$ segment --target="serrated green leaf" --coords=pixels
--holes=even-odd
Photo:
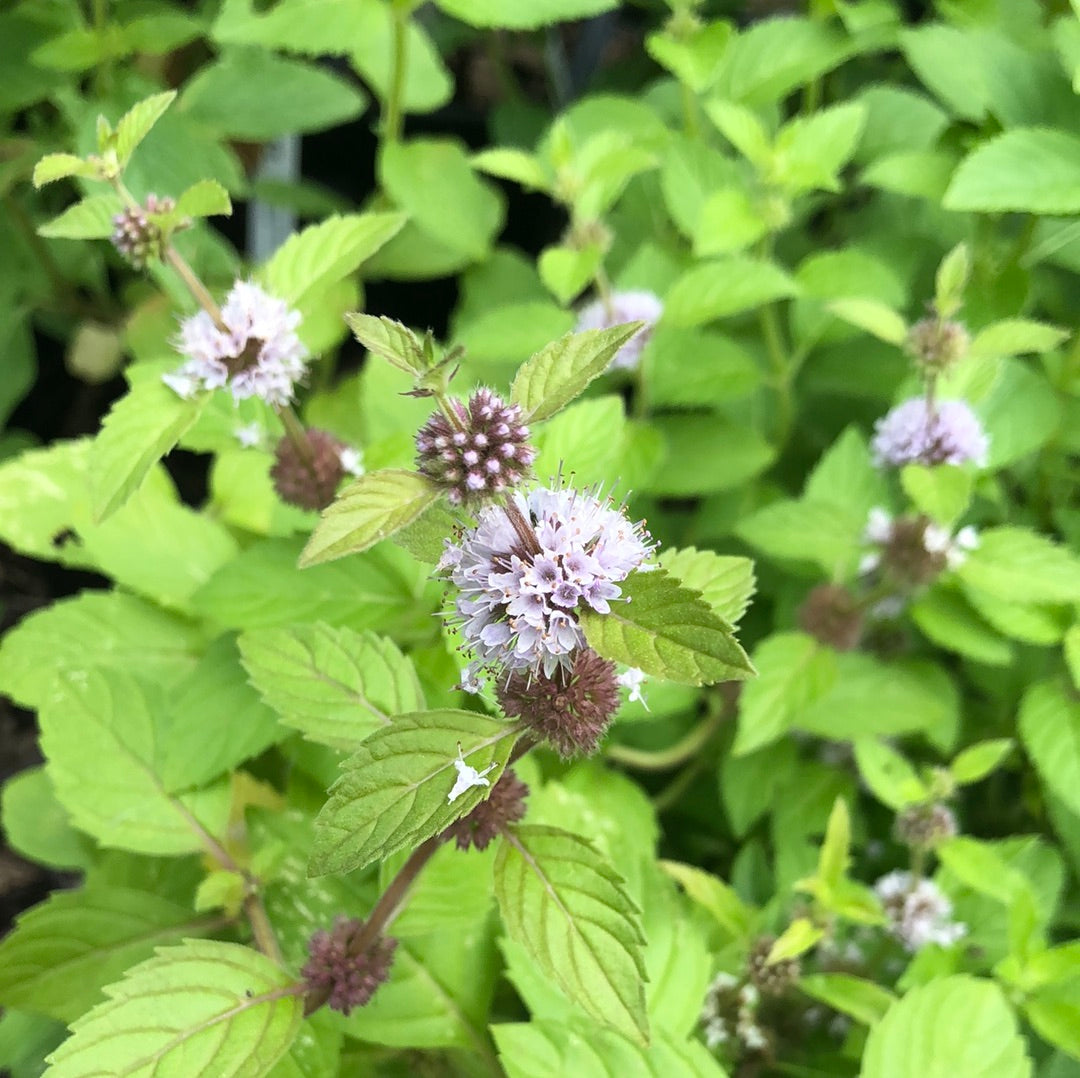
[[[801,956],[814,947],[825,935],[824,930],[805,917],[794,919],[772,945],[766,958],[767,964],[772,964]]]
[[[215,180],[203,180],[189,187],[177,199],[173,215],[178,218],[190,217],[195,218],[217,215],[230,215],[232,211],[231,199],[225,188]]]
[[[257,277],[271,293],[287,301],[290,305],[299,306],[312,294],[352,273],[402,229],[406,219],[401,213],[365,213],[330,217],[291,236],[259,271]]]
[[[286,1051],[299,1030],[303,1009],[302,990],[285,971],[251,948],[217,941],[190,941],[178,947],[161,948],[155,956],[131,970],[124,979],[105,990],[110,998],[74,1024],[71,1037],[51,1055],[50,1078],[86,1078],[90,1075],[107,1073],[115,1078],[148,1078],[152,1075],[230,1074],[230,1078],[261,1078]]]
[[[494,773],[487,781],[493,785],[501,775],[520,730],[516,725],[471,712],[444,709],[397,716],[390,725],[373,732],[342,766],[342,774],[330,791],[330,798],[318,815],[310,868],[312,875],[351,871],[439,833],[489,795],[489,786],[476,786],[461,793],[452,803],[448,799],[455,783],[459,744],[467,764],[480,772],[495,763]]]
[[[665,298],[664,321],[674,326],[696,326],[753,309],[771,301],[792,296],[798,292],[798,284],[775,263],[757,260],[742,256],[732,256],[726,259],[702,263],[687,271],[676,281]]]
[[[366,550],[417,519],[426,509],[440,499],[441,491],[431,481],[416,473],[403,470],[384,470],[363,475],[344,489],[334,503],[324,511],[300,558],[300,567],[306,567]]]
[[[967,244],[962,242],[956,245],[942,260],[936,273],[934,307],[938,314],[943,318],[947,318],[961,306],[964,292],[971,274],[971,255]]]
[[[320,623],[288,629],[267,629],[245,633],[239,640],[244,666],[253,684],[286,724],[303,732],[309,738],[337,748],[354,749],[372,732],[390,723],[391,716],[424,708],[423,695],[411,663],[388,638]]]
[[[25,858],[51,867],[65,869],[87,869],[94,859],[92,844],[70,825],[67,813],[59,803],[44,767],[38,766],[21,771],[7,780],[0,791],[0,817],[8,846]]]
[[[808,995],[841,1013],[845,1014],[866,1025],[873,1025],[882,1018],[892,1004],[896,1002],[896,997],[887,989],[871,981],[844,973],[818,973],[804,976],[799,980],[799,988]]]
[[[901,485],[916,507],[940,524],[951,525],[967,510],[971,500],[975,477],[970,470],[950,465],[941,465],[930,467],[919,465],[908,465],[901,469]]]
[[[498,852],[495,869],[496,896],[508,936],[524,946],[545,972],[577,1004],[598,1021],[643,1044],[648,1042],[648,1022],[645,1009],[643,943],[639,911],[626,891],[623,879],[591,844],[575,835],[549,827],[522,827],[506,834]]]
[[[949,770],[955,782],[964,785],[980,781],[998,768],[1013,749],[1014,743],[1010,737],[980,742],[970,746],[957,755],[950,764]]]
[[[177,797],[168,794],[157,770],[157,752],[163,740],[161,698],[153,705],[141,685],[126,672],[96,670],[71,672],[59,678],[49,699],[40,707],[41,742],[57,798],[70,813],[73,823],[106,846],[165,857],[204,850],[203,834],[222,835],[228,816],[230,798],[227,782]]]
[[[1032,1067],[1023,1038],[1018,1034],[1016,1020],[1000,988],[993,983],[963,974],[941,978],[912,990],[895,1003],[871,1031],[866,1046],[859,1078],[971,1078],[1031,1078]]]
[[[693,685],[750,678],[757,672],[737,641],[728,623],[714,613],[698,594],[680,586],[664,569],[648,572],[636,571],[624,582],[622,599],[606,615],[584,610],[579,617],[590,646],[605,658],[639,668],[649,675]]]
[[[116,140],[116,152],[122,169],[130,159],[133,151],[146,136],[175,99],[177,95],[176,91],[171,90],[147,98],[139,102],[126,112],[118,122],[115,130]]]
[[[603,261],[603,249],[598,245],[592,244],[584,247],[572,247],[564,245],[549,246],[542,251],[538,259],[537,268],[543,284],[561,304],[568,304],[585,289],[594,278]]]
[[[875,738],[861,738],[854,742],[855,757],[860,775],[873,793],[881,802],[897,812],[910,804],[918,803],[927,799],[929,791],[912,766],[897,750],[883,740]]]
[[[386,360],[394,366],[410,374],[423,374],[427,368],[422,341],[413,331],[399,322],[384,316],[376,316],[359,312],[346,314],[345,319],[356,338],[369,352]]]
[[[907,326],[902,316],[891,307],[876,300],[855,297],[835,300],[827,304],[827,309],[838,317],[849,323],[867,331],[879,339],[891,344],[902,345],[907,335]]]
[[[75,155],[66,153],[54,153],[46,155],[38,161],[34,168],[32,180],[35,187],[40,188],[50,183],[72,176],[91,178],[97,175],[97,167]]]
[[[941,647],[989,665],[1006,666],[1013,661],[1013,648],[991,625],[985,622],[959,592],[941,587],[936,587],[917,598],[910,608],[912,618],[922,633],[931,641]]]
[[[981,894],[987,895],[1006,906],[1012,906],[1021,896],[1029,896],[1035,901],[1032,886],[1020,869],[1011,865],[991,844],[961,835],[952,838],[936,847],[934,852],[945,868],[964,884]]]
[[[1080,814],[1080,703],[1063,682],[1048,680],[1033,685],[1025,694],[1021,703],[1018,722],[1022,742],[1044,784],[1075,813]]]
[[[180,438],[197,420],[208,398],[205,393],[194,399],[183,399],[159,379],[151,376],[140,381],[115,403],[103,421],[101,430],[92,443],[90,460],[93,509],[96,522],[102,522],[118,509],[142,483],[152,466],[174,447]]]
[[[1065,547],[1040,534],[1020,527],[1000,527],[980,531],[978,546],[956,572],[964,582],[997,598],[1032,603],[1059,603],[1080,601],[1080,559]]]
[[[747,905],[727,883],[697,867],[670,861],[659,861],[659,867],[681,885],[690,898],[709,913],[721,928],[735,940],[749,939],[757,919],[757,911]]]
[[[1022,319],[1005,319],[985,327],[976,334],[969,347],[969,355],[980,358],[993,358],[1018,355],[1027,353],[1042,354],[1056,347],[1069,337],[1069,331],[1045,323]]]
[[[491,147],[473,155],[470,159],[473,168],[488,174],[516,182],[526,187],[549,192],[553,180],[538,158],[520,149],[509,147]]]
[[[98,886],[77,891],[57,892],[19,917],[14,930],[0,944],[0,1001],[6,1006],[29,1010],[70,1023],[102,999],[101,988],[153,953],[155,945],[206,934],[223,926],[220,918],[194,917],[189,909],[150,893],[124,888],[105,888]]]
[[[48,238],[79,239],[98,239],[110,237],[114,229],[113,218],[123,208],[119,196],[109,193],[87,197],[37,229],[39,235]]]
[[[532,356],[519,368],[511,388],[511,400],[521,406],[526,421],[531,423],[550,418],[582,393],[591,382],[606,370],[617,351],[642,327],[643,323],[635,322],[604,329],[590,330],[565,335]]]
[[[684,587],[700,592],[713,611],[730,624],[736,625],[745,612],[756,587],[754,564],[750,558],[719,555],[712,551],[687,548],[666,548],[659,557],[660,565]]]

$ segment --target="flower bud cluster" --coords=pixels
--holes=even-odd
[[[127,207],[113,217],[114,230],[110,238],[113,245],[135,269],[144,269],[150,263],[163,258],[165,238],[159,226],[150,220],[150,215],[169,213],[175,209],[175,200],[169,197],[160,197],[149,193],[143,206]]]
[[[965,326],[957,321],[932,316],[915,323],[910,329],[904,344],[905,349],[926,375],[932,376],[944,373],[966,355],[970,344],[970,337]]]
[[[353,471],[348,466],[356,451],[328,432],[317,428],[309,428],[306,433],[306,445],[299,445],[290,437],[280,438],[275,451],[275,459],[270,472],[276,492],[283,501],[307,510],[321,511],[332,502],[339,484],[345,475]]]
[[[965,924],[952,920],[952,904],[932,880],[915,878],[909,871],[895,871],[877,880],[874,888],[885,910],[889,931],[908,951],[915,952],[930,944],[946,947],[953,945],[967,933]]]
[[[931,582],[947,569],[956,569],[966,560],[968,552],[978,547],[978,535],[973,527],[964,527],[954,536],[946,529],[934,523],[926,515],[908,516],[894,518],[882,508],[873,508],[869,515],[865,538],[874,548],[862,558],[859,568],[861,574],[879,573],[902,590],[910,592]]]
[[[325,1000],[330,1007],[346,1015],[354,1008],[363,1006],[369,1002],[377,988],[388,978],[397,944],[396,939],[379,936],[368,945],[357,950],[357,941],[364,925],[359,919],[338,918],[332,931],[316,931],[309,943],[309,959],[300,972],[308,988],[309,999]]]
[[[478,804],[467,814],[449,826],[443,834],[447,841],[454,840],[460,850],[472,849],[483,850],[510,824],[518,821],[524,816],[526,808],[525,800],[529,791],[528,786],[518,778],[512,770],[506,770],[492,788],[489,797]]]
[[[914,849],[929,850],[957,835],[958,828],[955,816],[947,806],[938,802],[927,802],[905,807],[897,816],[894,823],[894,835],[898,841]]]

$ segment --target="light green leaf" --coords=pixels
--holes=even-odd
[[[772,141],[756,112],[742,105],[720,99],[712,99],[705,104],[706,113],[726,139],[748,160],[763,170],[773,159]]]
[[[775,558],[796,561],[812,561],[831,575],[855,565],[867,519],[864,513],[845,511],[834,503],[804,499],[784,499],[770,504],[748,515],[737,525],[736,534],[750,545]]]
[[[866,1025],[872,1026],[883,1017],[896,998],[889,990],[871,981],[844,973],[818,973],[804,976],[799,980],[799,988],[808,995],[841,1013],[845,1014]]]
[[[527,422],[531,423],[550,418],[578,396],[597,377],[606,370],[615,354],[643,325],[639,321],[606,329],[590,330],[565,335],[529,358],[518,370],[511,388],[511,400],[520,405]]]
[[[662,435],[665,451],[658,470],[649,480],[650,493],[676,498],[744,488],[748,480],[764,471],[776,458],[776,449],[753,424],[714,412],[697,411],[689,413],[670,413],[656,417],[651,425]]]
[[[732,256],[726,259],[703,263],[685,272],[673,285],[665,300],[664,321],[675,326],[697,326],[752,309],[774,300],[794,296],[798,290],[796,282],[775,263],[756,260],[742,256]]]
[[[129,392],[115,403],[103,421],[102,428],[92,444],[90,465],[94,515],[98,522],[105,520],[121,506],[141,484],[152,466],[175,446],[180,437],[194,424],[209,397],[205,393],[194,399],[183,399],[157,377],[149,376],[133,385]]]
[[[709,550],[699,550],[693,547],[679,548],[668,547],[662,552],[659,559],[661,566],[685,588],[698,591],[716,614],[732,625],[737,624],[745,612],[756,587],[753,561],[747,558],[721,555]]]
[[[488,174],[516,182],[525,187],[543,191],[551,191],[552,178],[539,159],[535,156],[520,149],[509,147],[492,147],[475,154],[470,159],[473,168]]]
[[[627,432],[623,398],[614,394],[575,401],[542,426],[535,437],[538,454],[532,466],[533,473],[541,483],[558,483],[558,476],[571,477],[574,486],[580,489],[606,482],[614,470],[624,464],[624,445]]]
[[[152,953],[156,945],[205,934],[222,927],[222,920],[193,916],[189,909],[151,893],[124,888],[98,887],[56,893],[20,916],[13,931],[0,944],[0,1000],[5,1006],[30,1010],[70,1023],[102,1000],[101,988]]]
[[[662,860],[659,867],[680,884],[690,898],[709,913],[721,928],[735,940],[749,939],[757,920],[757,912],[743,901],[732,887],[715,876],[691,865]]]
[[[814,947],[825,935],[824,930],[805,917],[794,919],[772,945],[766,959],[767,964],[772,964],[801,956]]]
[[[682,30],[678,35],[657,32],[647,35],[645,46],[649,55],[697,93],[707,90],[718,74],[721,59],[733,34],[732,24],[724,20],[718,20],[706,24]]]
[[[229,215],[232,211],[231,201],[228,193],[223,186],[214,180],[203,180],[191,186],[178,197],[174,213],[176,217],[206,217],[216,215]]]
[[[951,763],[949,769],[954,781],[962,785],[972,784],[980,781],[998,768],[1013,749],[1014,743],[1011,738],[1001,738],[979,742],[965,749],[957,755]]]
[[[780,130],[775,143],[775,157],[770,177],[794,194],[817,188],[832,191],[840,190],[838,174],[854,154],[866,121],[866,107],[860,103],[846,103],[832,106],[790,121]]]
[[[1024,1039],[1018,1034],[1016,1019],[1003,994],[995,984],[966,975],[952,975],[914,989],[893,1005],[869,1034],[859,1078],[984,1078],[1029,1078],[1033,1074]]]
[[[465,760],[480,773],[494,763],[494,772],[488,780],[492,785],[498,780],[520,731],[517,726],[475,713],[446,709],[403,715],[370,735],[353,755],[342,764],[342,774],[330,791],[330,798],[316,819],[316,834],[311,859],[311,874],[351,871],[437,834],[474,807],[491,792],[487,785],[466,789],[452,803],[448,799],[455,784],[459,744]]]
[[[539,256],[537,268],[543,284],[561,304],[567,304],[582,292],[594,278],[603,261],[603,250],[597,245],[591,245],[581,248],[556,245],[545,248]]]
[[[286,724],[303,732],[309,738],[337,748],[355,749],[371,732],[390,723],[390,716],[423,709],[424,698],[411,663],[389,638],[320,623],[288,629],[266,629],[245,633],[239,642],[244,665],[253,684]]]
[[[55,868],[68,869],[87,869],[94,859],[93,844],[71,826],[66,812],[57,800],[44,766],[26,768],[8,779],[0,790],[0,816],[7,845],[24,858]]]
[[[907,335],[907,326],[902,316],[890,306],[876,300],[854,297],[835,300],[827,304],[827,309],[840,318],[849,323],[867,331],[879,339],[891,344],[902,345]]]
[[[952,248],[942,260],[936,272],[934,306],[940,317],[947,318],[960,308],[971,273],[971,254],[967,244],[962,242]]]
[[[300,567],[307,567],[366,550],[417,519],[426,509],[441,497],[440,489],[420,474],[402,470],[384,470],[363,475],[344,489],[332,505],[325,510],[300,558]]]
[[[839,796],[834,803],[828,820],[824,840],[820,851],[817,872],[818,881],[829,889],[837,889],[845,877],[850,857],[851,827],[850,814],[845,800]]]
[[[120,118],[115,129],[117,156],[122,169],[127,163],[133,152],[176,98],[176,91],[170,90],[147,98],[137,103]]]
[[[1080,690],[1080,624],[1075,624],[1066,632],[1063,643],[1064,657],[1074,686]]]
[[[985,622],[959,592],[941,587],[936,587],[917,598],[910,608],[911,617],[922,633],[935,644],[948,650],[990,665],[1005,666],[1013,661],[1013,648],[991,625]]]
[[[35,187],[40,188],[50,183],[72,176],[91,178],[97,175],[97,167],[77,156],[66,153],[54,153],[46,155],[38,161],[34,168],[32,180]]]
[[[936,847],[934,852],[945,868],[964,884],[979,893],[986,895],[1007,906],[1012,906],[1020,896],[1028,896],[1035,902],[1033,888],[1021,870],[1012,866],[991,844],[961,835],[952,838]]]
[[[1040,989],[1024,1002],[1023,1009],[1026,1017],[1040,1037],[1049,1043],[1060,1048],[1075,1060],[1080,1060],[1080,981],[1074,976],[1069,982]]]
[[[531,0],[526,6],[514,0],[437,0],[437,6],[451,16],[473,26],[521,30],[531,30],[565,21],[577,20],[611,10],[617,6],[618,0]]]
[[[955,173],[943,203],[946,209],[963,211],[1002,212],[1010,211],[1043,214],[1073,214],[1080,211],[1080,139],[1061,131],[1037,128],[1013,128],[982,144],[963,161]]]
[[[228,1074],[233,1078],[261,1078],[286,1051],[298,1032],[303,1012],[302,992],[289,975],[260,953],[237,944],[214,941],[190,941],[180,946],[159,949],[157,955],[131,970],[122,981],[105,990],[110,998],[74,1024],[71,1037],[51,1055],[50,1078],[86,1078],[91,1074],[107,1073],[116,1078],[148,1078],[152,1074]]]
[[[49,699],[40,707],[41,742],[57,798],[70,813],[74,824],[106,846],[159,856],[184,854],[204,849],[203,834],[222,835],[229,811],[229,792],[227,783],[179,796],[169,795],[158,771],[158,754],[163,741],[164,700],[159,696],[154,701],[132,676],[118,671],[70,672],[59,678]]]
[[[354,312],[346,315],[345,320],[359,343],[372,354],[379,356],[406,373],[417,375],[425,373],[427,366],[423,343],[416,333],[401,323],[386,317]]]
[[[997,598],[1032,603],[1059,603],[1080,601],[1080,560],[1066,548],[1035,532],[1020,527],[997,527],[980,532],[979,545],[956,572],[964,582]]]
[[[401,230],[406,220],[404,215],[397,213],[365,213],[330,217],[290,236],[258,273],[258,277],[270,292],[294,306],[300,306],[314,293],[350,274]]]
[[[909,465],[901,469],[901,485],[917,509],[943,525],[951,525],[966,511],[970,503],[974,484],[974,476],[970,470],[953,465],[939,465],[932,467]]]
[[[1075,813],[1080,814],[1080,703],[1062,682],[1047,680],[1035,684],[1026,692],[1021,703],[1018,721],[1022,742],[1044,784]]]
[[[705,257],[728,254],[744,250],[763,236],[767,230],[767,224],[760,208],[750,196],[739,187],[731,186],[712,191],[702,207],[694,236],[694,254],[699,257]]]
[[[861,776],[875,796],[884,804],[898,812],[906,806],[926,800],[930,793],[911,765],[900,753],[885,741],[875,738],[859,738],[854,744],[856,762]]]
[[[589,645],[605,658],[639,668],[649,675],[693,685],[753,677],[755,670],[736,640],[728,623],[714,613],[700,596],[681,586],[663,568],[648,572],[636,571],[623,584],[622,601],[615,603],[610,613],[582,612],[580,620]]]
[[[1045,323],[1022,319],[1007,319],[993,323],[979,331],[971,342],[969,355],[980,358],[992,358],[1030,353],[1041,354],[1052,350],[1069,337],[1069,331]]]
[[[622,877],[606,863],[596,849],[580,837],[551,827],[522,827],[506,834],[498,852],[495,869],[495,890],[503,921],[509,937],[524,946],[545,972],[576,1003],[598,1021],[641,1043],[648,1043],[648,1023],[645,1009],[643,945],[638,909],[626,891]]]
[[[123,209],[119,196],[109,193],[88,197],[70,207],[62,213],[37,229],[39,235],[48,238],[79,239],[100,239],[109,237],[114,230],[113,217]]]

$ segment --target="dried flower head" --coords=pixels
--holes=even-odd
[[[517,670],[502,678],[496,688],[496,695],[506,715],[525,720],[537,736],[547,741],[566,759],[580,753],[593,754],[620,704],[619,691],[614,664],[603,659],[589,648],[575,651],[571,668],[557,667],[551,675],[529,670]]]
[[[523,423],[520,406],[506,403],[488,389],[480,388],[464,403],[456,399],[449,399],[447,405],[453,416],[436,411],[416,435],[417,469],[445,489],[449,501],[456,505],[477,501],[513,488],[522,481],[536,455],[536,450],[528,443],[529,427]]]
[[[574,611],[586,607],[603,614],[610,612],[609,602],[621,594],[619,583],[642,564],[652,548],[641,523],[632,524],[621,510],[594,496],[570,490],[535,489],[526,496],[516,492],[508,506],[490,506],[480,510],[476,526],[448,543],[439,565],[459,590],[454,609],[467,645],[475,654],[476,662],[466,673],[466,681],[475,677],[476,667],[542,672],[549,678],[559,666],[570,671],[574,654],[586,644]]]
[[[853,650],[858,644],[862,635],[863,619],[861,606],[855,596],[844,587],[832,584],[823,584],[815,587],[808,594],[798,612],[799,625],[817,640],[841,651]]]
[[[796,983],[801,975],[801,964],[798,958],[783,959],[770,964],[767,960],[776,939],[772,936],[764,936],[755,941],[748,956],[747,970],[750,981],[764,996],[779,996]]]
[[[952,920],[952,904],[932,880],[916,878],[908,871],[894,871],[878,880],[873,887],[883,905],[888,921],[889,932],[908,950],[914,952],[929,944],[950,946],[966,935],[967,929],[964,924]]]
[[[908,332],[904,345],[905,349],[922,369],[929,374],[938,374],[946,371],[966,355],[970,342],[970,337],[965,326],[959,322],[932,316],[915,323]]]
[[[280,439],[275,450],[275,460],[270,473],[276,491],[283,501],[304,509],[320,511],[333,501],[338,486],[345,473],[341,455],[347,448],[344,443],[326,431],[313,428],[307,431],[307,448],[302,450],[288,435]]]
[[[612,370],[621,369],[632,370],[638,366],[643,352],[652,335],[653,329],[663,312],[663,304],[655,294],[647,291],[622,291],[613,293],[607,298],[600,298],[582,307],[578,313],[577,331],[607,328],[629,322],[642,321],[647,324],[619,349],[608,366]]]
[[[189,398],[201,391],[219,388],[228,384],[236,401],[254,396],[274,406],[284,406],[292,401],[296,384],[305,373],[308,353],[295,331],[300,321],[300,314],[253,283],[239,281],[234,284],[221,309],[222,326],[218,326],[208,312],[201,311],[183,321],[177,347],[189,359],[178,371],[162,376],[165,383],[182,397]]]
[[[945,805],[938,802],[927,802],[904,808],[897,816],[894,823],[894,834],[898,841],[913,848],[927,850],[955,836],[959,831],[954,813]]]
[[[958,400],[938,401],[929,406],[924,397],[910,399],[898,405],[876,422],[872,447],[875,463],[879,466],[961,464],[972,462],[980,466],[985,465],[989,448],[989,439],[977,417],[966,402]]]
[[[150,220],[150,215],[169,213],[175,209],[175,200],[169,197],[159,197],[154,194],[148,194],[143,206],[127,207],[113,217],[114,230],[110,238],[113,245],[135,269],[144,269],[150,262],[160,260],[164,252],[164,236],[159,226]]]
[[[946,529],[932,522],[926,515],[908,516],[893,518],[883,509],[876,507],[869,514],[865,538],[875,548],[862,557],[859,568],[861,573],[880,572],[901,589],[910,591],[930,583],[945,570],[959,567],[966,559],[968,552],[978,547],[978,535],[973,527],[964,527],[954,536]]]
[[[472,847],[483,851],[496,836],[504,830],[506,826],[521,819],[525,812],[525,799],[528,793],[528,786],[517,777],[512,770],[506,770],[492,788],[489,797],[474,807],[468,814],[451,824],[444,833],[445,840],[455,840],[459,849],[466,850]]]
[[[321,931],[315,933],[309,943],[309,959],[300,972],[308,988],[309,999],[325,1000],[331,1008],[347,1015],[353,1008],[365,1005],[377,989],[388,977],[397,943],[396,939],[380,936],[356,954],[356,941],[365,924],[360,920],[340,917],[331,932]]]

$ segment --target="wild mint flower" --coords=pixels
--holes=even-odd
[[[242,448],[255,448],[262,444],[264,437],[263,428],[256,422],[235,427],[233,433]]]
[[[751,949],[747,962],[747,969],[750,982],[765,996],[779,996],[795,985],[801,975],[801,964],[798,958],[783,959],[773,963],[766,961],[776,941],[776,936],[766,935],[757,939]]]
[[[464,850],[471,848],[483,851],[496,836],[510,824],[520,820],[525,814],[525,799],[529,791],[528,786],[518,778],[512,770],[506,770],[491,789],[490,795],[463,817],[450,825],[442,835],[447,841],[454,839],[459,849]]]
[[[958,827],[955,815],[944,803],[928,802],[909,806],[898,813],[894,822],[894,834],[898,841],[913,848],[927,850],[957,835]]]
[[[745,1053],[758,1053],[768,1048],[769,1038],[758,1021],[758,1008],[761,998],[759,990],[751,983],[741,982],[730,973],[721,972],[714,978],[709,987],[700,1017],[706,1044],[712,1050],[723,1049],[726,1056],[737,1059]]]
[[[475,527],[463,533],[456,542],[448,540],[439,567],[459,589],[454,608],[463,636],[478,661],[465,674],[470,681],[484,665],[499,670],[529,670],[550,677],[560,667],[569,673],[574,653],[586,646],[575,612],[586,607],[604,615],[610,612],[610,602],[621,595],[619,583],[642,564],[652,547],[641,523],[633,524],[609,501],[569,489],[557,490],[540,488],[527,494],[513,493],[510,508],[495,504],[480,510]]]
[[[114,230],[110,238],[113,245],[135,269],[144,269],[151,261],[160,260],[163,254],[164,238],[160,228],[150,220],[150,215],[168,213],[175,209],[175,201],[169,197],[159,197],[154,194],[149,194],[143,207],[127,207],[113,217]]]
[[[934,523],[925,515],[893,517],[884,509],[875,506],[870,512],[864,538],[877,548],[864,555],[858,569],[863,574],[880,571],[903,588],[913,589],[932,582],[944,570],[958,568],[966,560],[968,552],[978,547],[978,534],[972,526],[966,526],[953,536],[946,528]]]
[[[520,406],[506,403],[490,390],[481,387],[464,403],[456,399],[448,399],[447,406],[454,418],[436,411],[416,434],[417,469],[444,488],[451,504],[458,505],[477,501],[514,488],[522,481],[536,455],[536,450],[528,443],[529,427],[523,423]]]
[[[329,432],[311,427],[306,433],[306,445],[298,446],[290,436],[279,439],[275,452],[275,460],[270,472],[276,492],[283,501],[303,509],[321,511],[333,501],[338,487],[345,474],[342,457],[347,448],[343,442]]]
[[[989,447],[989,439],[977,417],[966,402],[958,400],[937,401],[929,408],[926,400],[920,397],[910,399],[896,406],[884,417],[876,422],[872,447],[875,463],[879,466],[962,464],[970,461],[981,467],[985,465]]]
[[[340,463],[344,473],[354,477],[358,477],[364,474],[363,455],[362,450],[355,447],[343,445],[338,454]]]
[[[966,355],[970,344],[970,337],[965,326],[959,322],[932,316],[919,321],[910,328],[904,343],[905,349],[926,373],[932,375],[946,371]]]
[[[608,299],[600,298],[579,309],[576,330],[599,329],[641,320],[647,324],[619,349],[609,365],[610,370],[622,369],[633,370],[638,366],[644,349],[651,337],[654,325],[662,315],[664,305],[655,294],[647,291],[624,291],[612,293]]]
[[[894,871],[878,880],[873,887],[884,907],[890,932],[912,953],[930,944],[938,944],[944,947],[952,946],[967,933],[965,924],[952,920],[952,904],[932,880],[916,879],[908,871]]]
[[[648,711],[648,706],[642,691],[642,687],[647,678],[643,671],[634,667],[630,667],[616,678],[617,683],[628,690],[628,702],[640,702]]]
[[[347,1016],[353,1008],[365,1005],[377,989],[388,977],[397,943],[396,939],[380,936],[357,953],[356,945],[364,925],[361,920],[341,917],[331,932],[321,931],[315,933],[309,943],[309,958],[300,973],[308,988],[308,997],[317,1007],[324,1002]]]
[[[239,281],[234,284],[221,309],[221,319],[226,329],[219,328],[207,311],[201,311],[183,321],[177,347],[189,360],[177,371],[163,376],[163,381],[182,397],[189,398],[200,392],[229,385],[235,400],[256,397],[273,406],[284,406],[292,401],[296,384],[304,375],[309,353],[295,332],[302,316],[282,300],[271,296],[254,283]]]
[[[800,627],[819,641],[828,645],[839,651],[853,650],[861,639],[863,624],[862,607],[854,595],[841,585],[831,584],[821,584],[811,590],[797,613]]]

